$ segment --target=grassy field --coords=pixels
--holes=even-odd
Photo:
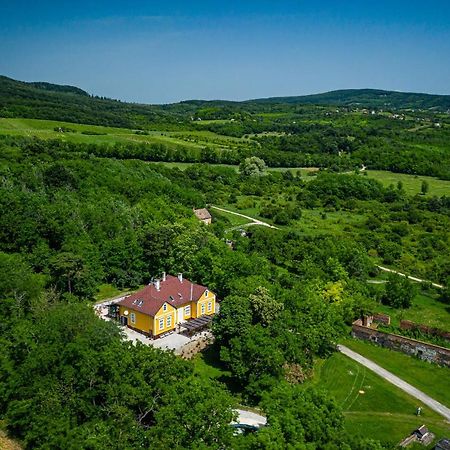
[[[421,424],[426,424],[438,439],[448,435],[450,428],[442,417],[366,368],[339,353],[335,353],[329,359],[317,361],[312,379],[304,384],[305,387],[310,386],[325,390],[334,397],[344,412],[346,427],[351,433],[393,443],[399,442]],[[395,352],[393,360],[387,368],[395,374],[395,370],[404,370],[398,374],[411,383],[417,378],[416,386],[443,402],[442,397],[448,398],[449,393],[439,394],[445,386],[446,379],[444,370]],[[194,373],[198,376],[216,380],[225,383],[240,404],[241,399],[239,387],[234,385],[229,373],[223,366],[218,357],[218,351],[213,345],[193,357]],[[423,406],[422,414],[420,418],[415,415],[417,406]],[[355,343],[354,350],[360,350],[359,341]],[[352,340],[345,340],[345,344],[350,346]],[[409,372],[409,377],[403,375]],[[372,353],[365,356],[371,357]]]
[[[301,219],[289,226],[308,235],[327,234],[333,233],[333,234],[341,235],[344,233],[352,231],[352,227],[362,225],[367,220],[367,216],[362,214],[352,213],[345,211],[326,211],[322,208],[318,208],[314,209],[303,209]]]
[[[403,310],[396,309],[385,305],[379,305],[377,310],[391,316],[391,322],[394,326],[398,326],[400,324],[400,320],[407,320],[433,327],[445,330],[450,330],[450,306],[443,303],[424,293],[420,293],[414,297],[412,305],[410,308]]]
[[[450,408],[450,369],[431,364],[416,358],[378,346],[368,342],[350,338],[342,342],[342,343],[353,350],[370,359],[432,397]]]
[[[248,219],[228,213],[220,211],[215,209],[211,209],[211,213],[213,217],[214,220],[219,219],[225,219],[227,223],[231,227],[236,227],[245,225],[250,223],[251,221]]]
[[[122,294],[126,293],[130,291],[130,289],[119,289],[112,285],[108,284],[103,284],[98,287],[98,291],[96,295],[95,296],[95,300],[96,302],[100,302],[110,298],[116,297]]]
[[[450,195],[450,181],[442,180],[432,177],[412,175],[389,172],[390,171],[368,170],[367,172],[368,176],[381,182],[384,186],[388,186],[392,184],[396,186],[399,181],[401,181],[404,189],[408,195],[413,195],[420,194],[422,182],[427,181],[429,185],[429,190],[426,196],[437,196]]]
[[[145,135],[138,134],[132,129],[79,124],[58,121],[17,118],[13,119],[7,118],[0,118],[0,134],[22,136],[34,136],[44,139],[59,139],[71,142],[82,143],[110,144],[131,142],[136,143],[163,143],[199,149],[208,146],[229,149],[250,142],[248,139],[229,137],[202,130],[184,131],[147,131]],[[55,131],[55,128],[66,128],[72,130],[64,132]]]
[[[258,145],[249,138],[240,138],[220,135],[203,129],[184,131],[148,131],[146,135],[138,135],[131,129],[80,124],[57,121],[19,118],[0,118],[0,135],[35,136],[44,139],[59,139],[77,143],[113,144],[118,143],[157,143],[188,148],[200,149],[208,146],[220,149],[236,149],[243,145]],[[430,177],[394,173],[386,171],[368,170],[367,173],[369,177],[377,179],[386,186],[392,184],[396,185],[400,180],[408,196],[420,193],[422,181],[426,180],[429,184],[429,192],[425,195],[430,196],[450,195],[450,182]],[[300,170],[304,179],[308,182],[313,177],[305,176],[306,172],[316,171],[318,168],[270,168],[269,171],[283,171],[290,170],[295,176]],[[74,131],[64,133],[54,130],[60,127],[65,127]],[[182,163],[176,166],[182,168],[190,166]],[[222,165],[226,167],[234,167],[237,171],[237,166]]]
[[[65,122],[33,119],[12,119],[0,118],[0,134],[22,136],[34,136],[44,139],[59,139],[71,142],[82,143],[110,144],[131,142],[136,143],[162,143],[189,147],[202,148],[199,144],[171,136],[171,132],[148,131],[149,135],[138,135],[131,129],[69,123]],[[65,127],[75,131],[72,132],[63,132],[55,131],[55,129],[60,127]],[[99,133],[97,134],[83,134],[83,132],[88,133]]]
[[[313,380],[305,384],[305,386],[312,384],[329,392],[343,409],[346,421],[346,426],[349,432],[376,439],[395,443],[399,442],[416,428],[425,423],[438,439],[448,435],[450,429],[443,418],[422,404],[423,410],[421,418],[415,416],[415,412],[420,403],[405,393],[362,366],[341,354],[335,354],[325,361],[320,361],[316,368]]]

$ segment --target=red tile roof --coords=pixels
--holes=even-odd
[[[121,300],[118,304],[127,307],[132,310],[141,312],[148,315],[155,316],[164,303],[170,304],[177,308],[192,301],[197,301],[207,289],[207,287],[193,283],[185,278],[180,281],[178,277],[168,275],[165,281],[160,280],[160,289],[158,290],[153,282],[139,291]]]

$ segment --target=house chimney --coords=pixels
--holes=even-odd
[[[161,280],[157,279],[154,284],[155,284],[155,287],[158,292],[160,289],[160,281]]]
[[[178,273],[178,278],[181,284],[183,281],[183,275],[182,273]]]
[[[166,274],[165,270],[162,274],[162,281],[165,282],[166,280]]]

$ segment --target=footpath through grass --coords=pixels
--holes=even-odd
[[[368,342],[355,339],[349,338],[341,342],[347,347],[367,358],[373,361],[379,365],[433,398],[446,406],[450,408],[450,369],[438,366],[408,355],[385,348],[379,346]]]
[[[426,424],[438,439],[448,435],[450,429],[444,418],[439,415],[410,396],[361,365],[341,354],[337,353],[324,361],[319,361],[316,366],[313,379],[305,384],[305,386],[312,385],[325,390],[334,397],[344,412],[347,430],[351,433],[387,442],[397,443],[422,424]],[[415,413],[417,406],[422,406],[422,417],[417,417]]]

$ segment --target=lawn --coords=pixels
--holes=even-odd
[[[385,186],[392,184],[396,186],[399,181],[401,181],[404,189],[408,195],[413,195],[420,194],[422,182],[427,181],[429,185],[429,190],[427,196],[450,196],[450,181],[440,180],[436,178],[425,176],[410,175],[377,170],[367,170],[368,176],[381,182]]]
[[[416,428],[425,423],[440,439],[448,434],[450,429],[443,418],[416,400],[367,369],[343,355],[336,353],[325,361],[318,361],[313,379],[304,385],[307,386],[312,384],[329,392],[336,400],[345,413],[346,427],[351,433],[383,441],[399,442]],[[423,407],[421,418],[416,417],[415,412],[418,405]]]
[[[449,434],[450,428],[443,418],[418,401],[359,364],[339,353],[335,353],[329,359],[316,361],[313,378],[304,384],[305,387],[312,386],[325,390],[335,399],[343,411],[347,430],[352,433],[375,439],[397,443],[422,424],[426,424],[438,439]],[[241,400],[241,388],[233,383],[229,373],[220,361],[217,348],[213,345],[198,354],[192,359],[194,366],[194,373],[198,376],[223,382],[233,394],[238,404]],[[436,387],[428,393],[437,397],[436,393],[445,386],[445,372],[440,373],[441,369],[413,359],[413,363],[400,363],[399,368],[406,368],[405,372],[413,372],[418,378],[417,387],[424,390],[423,385],[427,377]],[[418,406],[422,406],[422,414],[420,418],[414,414]],[[411,381],[402,373],[401,376],[407,381]],[[350,340],[345,340],[344,344],[349,346]],[[450,395],[450,391],[444,395]]]
[[[432,397],[450,408],[450,369],[438,366],[416,358],[364,341],[356,339],[349,338],[342,342],[342,343],[356,352],[372,360],[381,366]]]

